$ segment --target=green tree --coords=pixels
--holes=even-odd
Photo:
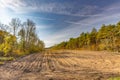
[[[97,50],[97,29],[95,28],[93,28],[89,36],[90,42],[89,43],[91,47],[91,49],[96,50]]]

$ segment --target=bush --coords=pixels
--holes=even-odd
[[[15,59],[14,57],[0,57],[0,61],[11,61]]]
[[[108,80],[120,80],[120,77],[111,77],[113,78],[109,78]]]

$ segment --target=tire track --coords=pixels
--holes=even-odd
[[[2,66],[0,66],[0,80],[40,80],[40,79],[45,80],[51,80],[49,79],[58,80],[80,80],[78,79],[85,80],[102,80],[100,76],[102,76],[104,79],[105,73],[97,71],[97,68],[95,71],[94,68],[99,64],[101,64],[102,67],[97,66],[102,69],[102,68],[106,69],[106,66],[106,65],[110,65],[112,64],[109,60],[115,62],[113,63],[116,65],[115,68],[117,67],[118,70],[119,66],[118,61],[113,61],[114,60],[114,58],[111,59],[111,60],[108,58],[113,56],[108,55],[110,56],[105,58],[104,57],[103,55],[102,58],[103,59],[106,61],[102,61],[102,64],[97,61],[100,61],[101,59],[100,54],[98,55],[91,53],[83,54],[83,52],[81,56],[79,53],[77,53],[63,52],[58,52],[46,51],[41,53],[36,54],[32,54],[19,59],[15,61],[13,61]],[[110,72],[105,75],[110,75],[108,76],[106,76],[105,79],[107,79],[107,77],[111,76]],[[107,72],[109,68],[111,71],[112,69],[108,66],[107,66],[108,69],[106,70]],[[105,64],[106,62],[107,64]],[[79,56],[81,57],[78,57]],[[92,62],[94,63],[91,63]],[[31,76],[31,79],[30,78]]]

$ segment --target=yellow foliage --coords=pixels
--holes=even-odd
[[[19,56],[24,55],[24,51],[23,53],[22,51],[18,49],[19,50],[15,50],[12,52]]]
[[[16,37],[11,35],[7,35],[4,37],[4,41],[0,46],[0,51],[5,53],[4,56],[7,56],[9,52],[11,52],[13,47],[13,43],[16,41]]]
[[[105,44],[100,44],[99,46],[99,50],[105,50],[106,46]]]

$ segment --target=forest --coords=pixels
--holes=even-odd
[[[70,38],[69,41],[64,41],[59,44],[53,46],[52,49],[71,49],[86,50],[95,50],[99,51],[103,50],[110,51],[120,52],[120,22],[116,23],[118,24],[113,24],[105,25],[104,23],[98,31],[96,28],[93,28],[91,32],[82,32],[79,37],[75,38]]]
[[[24,22],[23,22],[18,18],[13,18],[9,24],[10,25],[7,25],[0,23],[0,56],[15,56],[13,57],[18,56],[22,56],[28,54],[39,52],[43,50],[45,46],[43,41],[41,41],[36,33],[36,25],[33,21],[28,19]]]

